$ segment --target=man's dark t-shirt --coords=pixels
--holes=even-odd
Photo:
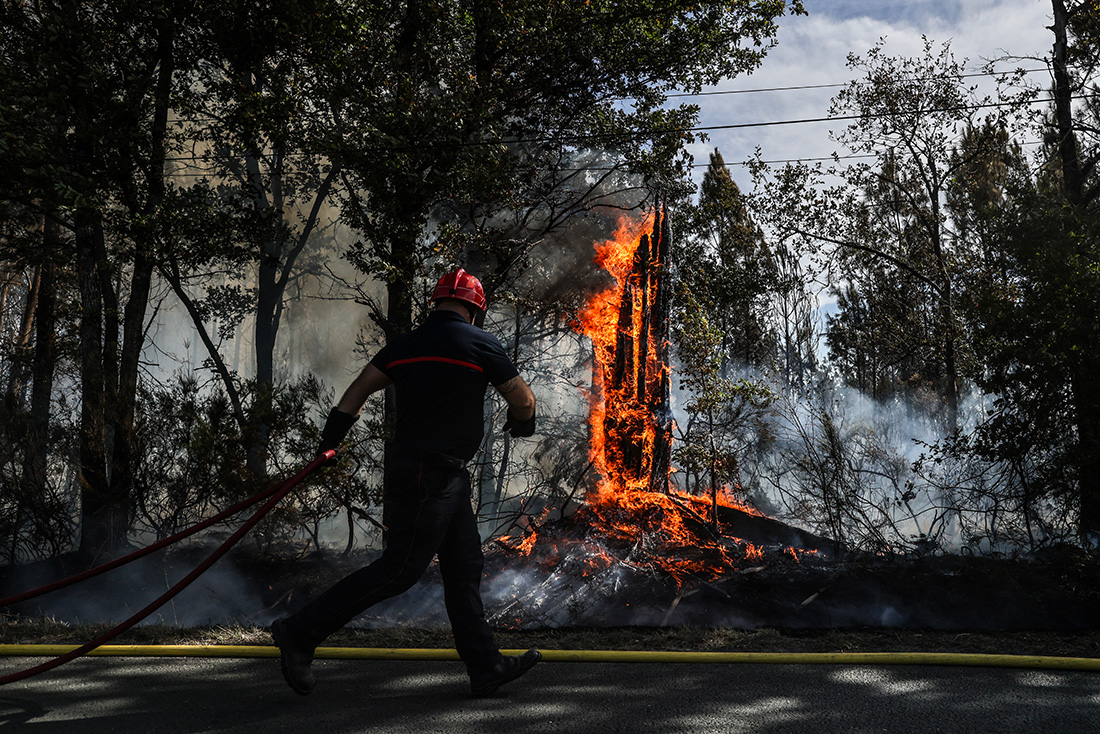
[[[444,310],[432,312],[424,324],[411,332],[394,337],[370,361],[393,381],[396,394],[396,416],[392,444],[396,456],[418,459],[440,454],[465,461],[473,457],[482,439],[484,418],[483,409],[485,392],[488,385],[499,385],[519,375],[498,339],[470,323],[456,313]]]

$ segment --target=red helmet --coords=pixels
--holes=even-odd
[[[455,271],[442,276],[435,287],[431,299],[433,303],[439,299],[448,298],[458,300],[474,306],[481,311],[486,311],[487,302],[483,287],[478,279],[461,268]]]

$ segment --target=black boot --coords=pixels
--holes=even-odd
[[[541,658],[541,653],[533,647],[522,655],[516,656],[504,656],[500,662],[488,670],[470,675],[472,696],[486,696],[492,694],[503,685],[521,676],[533,667]]]
[[[292,690],[301,695],[308,695],[315,686],[315,679],[311,668],[315,647],[298,642],[290,629],[287,619],[283,618],[271,623],[271,633],[275,644],[279,647],[281,656],[281,666],[284,677]]]

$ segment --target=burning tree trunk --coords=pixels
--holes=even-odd
[[[619,249],[607,254],[609,269],[621,283],[613,339],[602,345],[595,335],[596,355],[602,387],[603,405],[592,423],[594,461],[607,481],[616,487],[659,492],[668,492],[671,449],[672,420],[669,402],[670,385],[669,372],[670,246],[667,214],[661,206],[653,219],[652,232],[635,241],[624,242],[621,234],[613,243]],[[589,330],[590,335],[601,330]]]
[[[535,528],[529,526],[522,538],[507,536],[496,539],[503,552],[537,565],[543,581],[529,585],[494,616],[495,623],[569,623],[572,613],[617,595],[625,585],[641,584],[649,597],[675,585],[676,599],[661,616],[666,620],[690,587],[761,570],[767,552],[771,563],[800,563],[803,558],[837,554],[837,544],[787,526],[737,502],[733,496],[717,492],[708,500],[674,491],[670,485],[672,418],[670,407],[669,333],[671,241],[666,211],[660,205],[646,221],[623,221],[613,237],[596,245],[595,263],[613,276],[617,283],[591,296],[578,315],[575,328],[592,340],[594,353],[589,457],[601,477],[583,505],[568,515]]]

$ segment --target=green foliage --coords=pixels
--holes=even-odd
[[[159,536],[256,487],[269,469],[281,471],[313,448],[304,408],[318,397],[314,388],[277,382],[275,344],[291,288],[322,272],[336,255],[327,226],[337,217],[361,237],[347,257],[365,276],[355,294],[387,334],[411,325],[425,276],[452,260],[476,262],[490,288],[506,291],[529,264],[539,238],[579,214],[603,207],[635,206],[660,188],[669,198],[686,195],[686,145],[697,109],[666,104],[669,91],[692,91],[755,68],[775,41],[776,23],[786,12],[802,12],[800,0],[705,3],[600,2],[404,3],[271,0],[262,3],[155,0],[54,3],[0,2],[0,157],[13,164],[0,184],[3,261],[35,266],[44,258],[34,229],[44,220],[62,229],[50,256],[78,288],[79,312],[62,303],[58,329],[83,335],[76,353],[84,417],[78,450],[49,455],[64,470],[76,469],[87,486],[65,484],[58,490],[101,500],[114,518],[104,540],[124,538],[129,520]],[[150,315],[165,283],[192,319],[219,382],[216,387],[190,375],[158,383],[141,369]],[[314,539],[336,505],[351,506],[366,498],[377,467],[341,465],[329,472],[339,490],[296,516]],[[229,338],[246,318],[254,321],[254,383],[242,381],[218,352],[218,338]],[[53,363],[35,379],[44,385],[58,373]],[[55,427],[69,417],[50,414]]]
[[[67,484],[71,478],[65,457],[75,448],[76,426],[69,423],[55,422],[44,446],[28,446],[25,437],[27,433],[27,416],[23,410],[15,410],[5,401],[0,401],[0,558],[6,564],[22,563],[63,554],[71,549],[77,529],[74,519],[73,497]],[[48,469],[39,482],[28,466],[37,451],[49,457]]]
[[[794,165],[772,172],[758,165],[763,215],[770,231],[809,259],[830,279],[839,310],[829,318],[827,337],[832,362],[847,383],[879,398],[901,397],[920,414],[943,416],[943,439],[914,465],[932,504],[949,517],[965,543],[984,550],[1012,545],[1033,548],[1066,539],[1072,513],[1096,517],[1099,493],[1088,484],[1097,475],[1100,437],[1095,418],[1100,401],[1094,356],[1097,337],[1095,215],[1090,210],[1096,150],[1083,146],[1078,153],[1083,175],[1063,176],[1058,165],[1073,134],[1060,119],[1044,119],[1051,143],[1044,167],[1032,174],[1017,138],[1023,134],[1008,104],[994,117],[980,118],[975,111],[983,102],[966,83],[946,44],[938,50],[927,40],[922,56],[909,59],[886,57],[882,44],[849,62],[860,76],[835,98],[832,113],[859,117],[836,138],[853,154],[872,154],[876,161],[829,167]],[[832,432],[825,414],[803,421],[786,462],[808,473],[796,484],[817,503],[800,507],[840,534],[858,526],[886,540],[893,532],[868,515],[846,517],[830,508],[885,508],[885,496],[867,505],[859,488],[865,486],[860,433]],[[956,418],[958,395],[970,384],[985,390],[993,403]],[[1090,103],[1077,109],[1077,119],[1092,130]],[[828,174],[841,176],[842,185],[825,186]],[[1070,178],[1081,184],[1076,193],[1067,191]],[[1004,101],[1032,101],[1024,93]],[[900,487],[901,475],[884,471]]]
[[[926,38],[922,54],[912,58],[887,56],[882,41],[863,56],[850,54],[849,66],[858,76],[834,98],[830,113],[855,118],[836,138],[855,158],[868,155],[875,160],[822,167],[796,164],[774,173],[759,165],[764,214],[774,234],[813,262],[830,284],[842,312],[828,323],[832,360],[848,383],[881,396],[902,395],[941,418],[947,433],[958,428],[958,404],[965,378],[979,371],[970,361],[970,337],[960,319],[960,301],[983,233],[977,219],[995,204],[1012,153],[1002,130],[1004,117],[979,118],[988,101],[964,80],[964,62],[955,61],[948,44],[938,47]],[[938,400],[926,401],[926,389],[912,390],[912,386],[933,389]],[[963,204],[968,194],[987,197]],[[841,184],[826,185],[827,176],[841,179]]]
[[[479,269],[491,291],[506,276],[530,243],[562,223],[569,214],[617,202],[607,192],[635,190],[630,206],[647,197],[639,183],[669,189],[679,186],[685,161],[682,150],[696,111],[689,106],[665,110],[666,93],[675,87],[690,90],[755,67],[774,39],[775,20],[786,11],[801,12],[801,3],[675,3],[657,8],[651,3],[562,2],[546,6],[514,1],[496,5],[436,2],[408,8],[365,3],[352,5],[335,65],[325,70],[332,85],[326,97],[336,123],[330,147],[347,168],[351,186],[344,207],[348,220],[364,237],[349,257],[362,272],[381,276],[387,284],[387,313],[376,307],[374,316],[388,333],[411,324],[413,284],[437,255],[438,227],[448,225],[468,235],[462,245],[467,263],[473,250],[485,260]],[[598,156],[609,171],[584,174],[586,159]]]
[[[826,340],[832,364],[843,376],[846,383],[878,399],[887,400],[898,398],[931,414],[937,413],[939,401],[933,388],[944,380],[942,348],[933,337],[935,330],[935,316],[925,284],[903,272],[882,265],[869,258],[852,258],[846,275],[852,279],[833,287],[838,312],[826,316]]]
[[[683,407],[688,419],[683,426],[678,426],[678,435],[673,454],[680,467],[694,485],[693,490],[729,488],[739,491],[743,488],[742,466],[746,458],[758,455],[770,443],[769,407],[775,397],[772,391],[761,382],[752,379],[727,377],[722,332],[711,324],[686,283],[680,282],[677,287],[677,296],[680,303],[676,341],[679,360],[679,385],[691,395]]]
[[[241,429],[224,394],[214,385],[202,385],[195,373],[178,373],[171,381],[142,391],[139,460],[134,495],[135,529],[163,538],[263,489],[271,479],[253,476],[247,468],[248,434]],[[351,464],[350,452],[344,452],[337,464],[298,488],[259,526],[252,539],[264,550],[284,552],[294,544],[301,551],[321,545],[320,528],[341,512],[359,511],[380,501],[378,477]],[[333,399],[312,376],[279,387],[271,398],[273,412],[270,441],[272,461],[280,475],[289,475],[302,465],[302,457],[313,456],[319,440],[318,417],[325,415]],[[377,439],[380,426],[357,426],[348,441],[364,442],[372,431]],[[309,547],[292,539],[304,536],[310,539]],[[253,393],[246,389],[246,400]]]
[[[1078,538],[1094,547],[1100,534],[1100,365],[1095,344],[1100,336],[1097,271],[1100,260],[1096,172],[1100,154],[1092,136],[1100,112],[1092,101],[1073,104],[1073,95],[1092,84],[1096,58],[1095,3],[1054,3],[1054,8],[1054,65],[1053,115],[1038,120],[1046,142],[1045,163],[1034,176],[1005,176],[1009,184],[998,216],[992,218],[994,236],[1000,239],[997,276],[977,281],[972,308],[980,350],[987,366],[979,383],[996,400],[990,418],[976,431],[970,450],[1011,470],[1012,487],[1028,522],[1027,531],[1034,544],[1055,536],[1046,526],[1075,513]]]
[[[1073,541],[1076,531],[1076,489],[1071,466],[1066,462],[1069,435],[1043,436],[1036,428],[1031,415],[1005,402],[991,419],[977,426],[975,430],[948,437],[926,447],[913,465],[914,472],[929,490],[938,494],[940,505],[950,513],[960,546],[976,553],[1002,552],[1006,549],[1035,551]]]
[[[195,373],[179,373],[169,383],[147,387],[143,392],[140,408],[139,452],[141,456],[135,488],[135,511],[141,525],[161,538],[189,526],[213,509],[240,499],[256,489],[243,470],[243,452],[239,430],[224,394],[204,390]]]
[[[710,315],[721,338],[715,347],[722,355],[727,367],[769,367],[776,351],[776,337],[768,318],[772,297],[778,287],[778,272],[774,258],[762,232],[749,214],[745,198],[734,181],[720,153],[716,150],[710,155],[710,164],[703,178],[698,206],[686,208],[677,256],[677,264],[680,276],[700,308]]]
[[[982,343],[989,368],[981,386],[996,398],[991,419],[978,430],[975,448],[983,456],[1020,466],[1030,480],[1029,502],[1052,496],[1071,507],[1080,505],[1077,495],[1093,468],[1100,445],[1094,426],[1100,402],[1096,384],[1100,366],[1095,345],[1100,341],[1100,226],[1095,215],[1051,202],[1040,205],[1033,199],[1020,201],[1003,235],[1011,280],[988,288],[978,306],[983,320]]]
[[[937,551],[953,542],[952,522],[957,512],[936,483],[921,483],[905,454],[912,437],[899,428],[895,411],[854,391],[822,383],[805,392],[785,391],[776,403],[776,450],[766,458],[766,475],[772,489],[778,511],[807,524],[850,549],[882,555]]]

